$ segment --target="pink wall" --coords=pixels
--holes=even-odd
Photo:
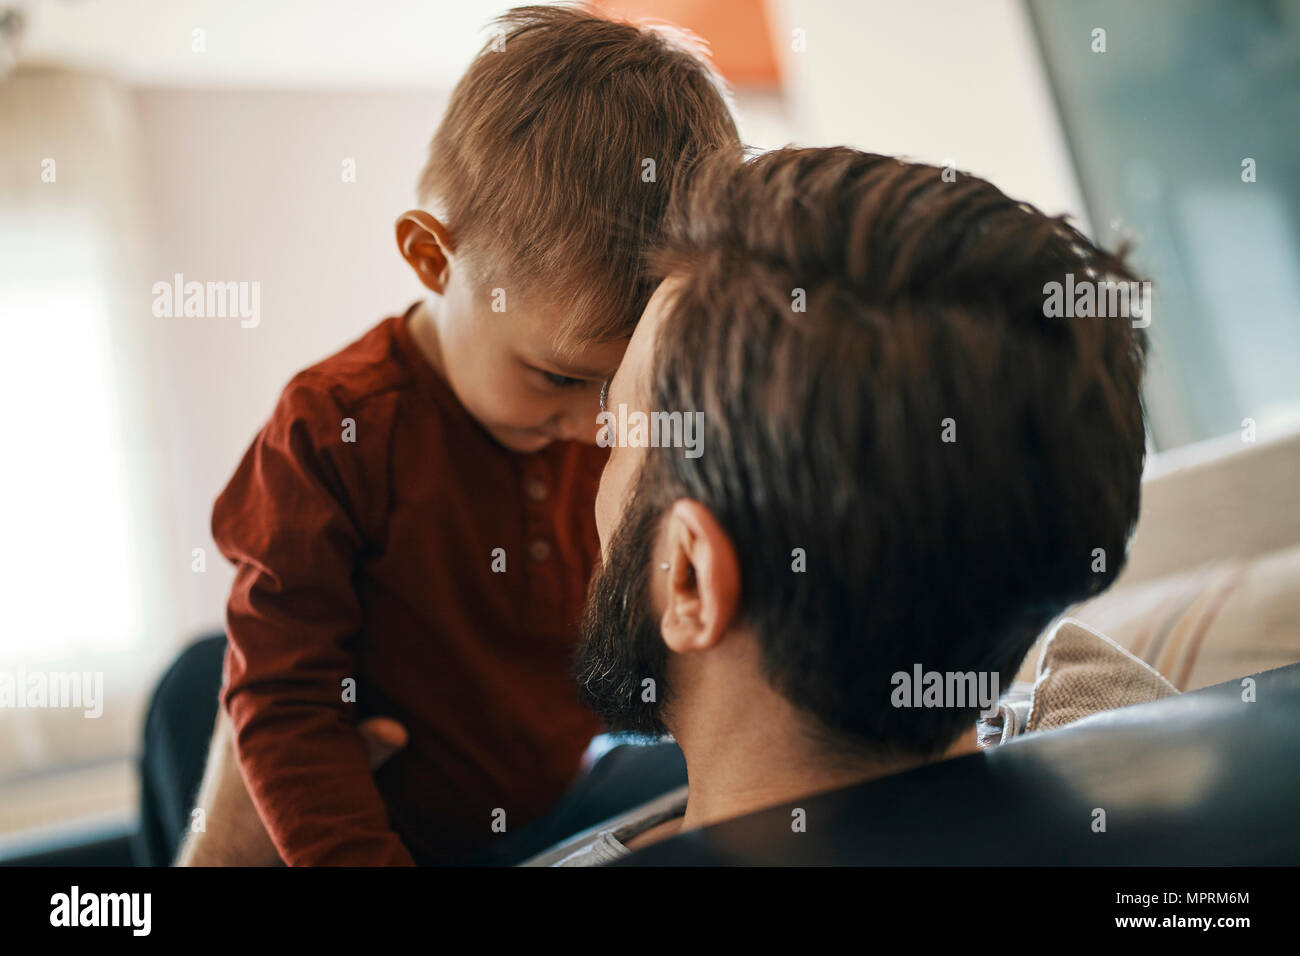
[[[148,239],[133,333],[140,336],[142,382],[165,432],[157,475],[161,531],[173,581],[165,582],[176,598],[176,641],[221,623],[231,571],[210,542],[209,520],[212,503],[291,375],[354,339],[384,316],[403,310],[421,290],[397,254],[391,226],[398,213],[414,205],[414,184],[443,103],[442,96],[417,93],[266,93],[144,89],[135,92],[142,149]],[[158,318],[151,311],[154,281],[170,282],[178,271],[189,281],[259,281],[261,318],[257,328],[242,328],[237,318]],[[207,572],[195,575],[190,568],[191,548],[207,548]],[[342,162],[349,157],[356,160],[356,183],[342,182]]]

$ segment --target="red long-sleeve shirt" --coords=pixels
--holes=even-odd
[[[600,723],[577,699],[570,666],[587,579],[599,554],[592,509],[605,449],[562,442],[527,456],[500,448],[467,413],[409,336],[409,309],[291,381],[213,509],[213,538],[238,570],[228,606],[229,643],[222,700],[233,721],[240,771],[279,852],[290,865],[374,865],[455,862],[501,837],[491,826],[503,810],[508,833],[541,814],[575,778],[584,747]],[[373,774],[354,724],[369,715],[393,716],[409,729],[409,745]],[[355,680],[355,704],[345,700],[347,679]],[[494,557],[504,553],[505,572],[493,571]]]

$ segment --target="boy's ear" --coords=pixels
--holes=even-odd
[[[397,242],[402,256],[415,271],[421,282],[432,291],[442,294],[447,284],[453,258],[453,250],[450,231],[435,217],[423,210],[410,210],[400,215],[395,225]]]
[[[699,502],[683,498],[672,505],[665,524],[669,550],[667,572],[660,572],[667,580],[660,624],[664,641],[674,652],[683,653],[713,649],[733,626],[739,609],[741,586],[739,563],[733,544],[712,513]]]

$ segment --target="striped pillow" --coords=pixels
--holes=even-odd
[[[1069,615],[1099,631],[1165,676],[1180,691],[1188,691],[1300,661],[1300,545],[1249,559],[1229,559],[1191,571],[1108,592],[1068,611]],[[1040,638],[1017,674],[1017,681],[1033,681],[1044,638]]]

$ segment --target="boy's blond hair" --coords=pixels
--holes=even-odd
[[[470,253],[482,279],[507,288],[543,288],[550,302],[536,304],[562,308],[561,338],[569,342],[611,340],[629,335],[654,286],[643,263],[645,254],[659,239],[662,220],[673,192],[699,158],[719,149],[741,148],[723,84],[705,60],[665,31],[602,19],[570,7],[527,6],[511,10],[495,21],[495,32],[456,86],[444,117],[433,138],[419,185],[420,200],[445,219],[458,254]]]

